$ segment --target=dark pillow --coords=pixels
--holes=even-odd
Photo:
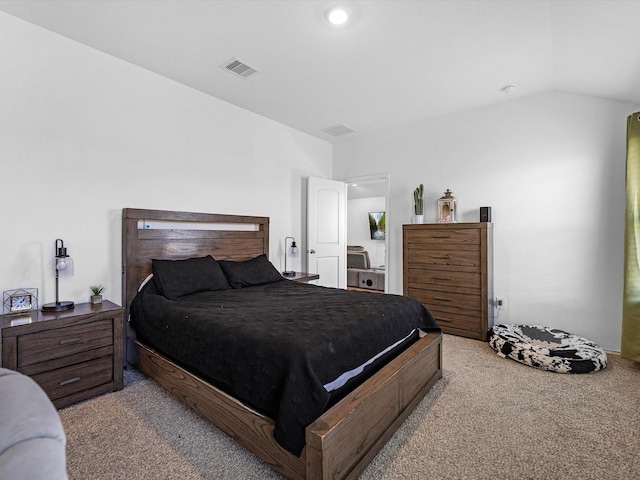
[[[267,258],[266,254],[262,254],[249,260],[240,262],[232,261],[220,260],[219,264],[223,271],[227,279],[233,288],[240,288],[265,284],[272,283],[283,280],[281,275]]]
[[[230,285],[217,262],[210,256],[191,258],[183,260],[164,260],[152,259],[152,265],[153,279],[161,294],[171,300],[185,295],[205,291],[229,289]]]

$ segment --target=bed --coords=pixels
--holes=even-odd
[[[441,377],[441,334],[435,331],[428,333],[420,332],[410,347],[402,346],[399,353],[353,390],[340,392],[333,403],[302,431],[303,443],[300,452],[275,437],[280,422],[254,402],[240,401],[207,373],[195,368],[164,345],[158,348],[151,329],[136,339],[136,332],[128,325],[127,340],[127,361],[136,365],[146,374],[285,476],[296,479],[356,478],[401,424],[426,393]],[[269,237],[269,218],[257,217],[132,209],[123,209],[123,301],[128,315],[141,283],[152,272],[152,259],[179,260],[211,256],[220,261],[246,262],[268,255]],[[249,290],[265,290],[266,299],[277,290],[290,290],[301,296],[313,295],[320,290],[335,296],[337,291],[283,280]],[[219,302],[218,293],[207,292],[196,295],[210,302]],[[221,291],[226,306],[237,291]],[[338,291],[339,293],[383,297],[366,293]]]

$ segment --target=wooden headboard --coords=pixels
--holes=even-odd
[[[131,356],[134,333],[129,327],[127,322],[130,306],[142,281],[152,272],[152,259],[169,259],[173,260],[210,255],[217,259],[246,260],[261,254],[269,254],[269,217],[262,217],[184,212],[124,208],[122,218],[122,298],[126,328],[126,358],[130,363],[135,359]]]

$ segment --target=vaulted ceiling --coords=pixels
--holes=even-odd
[[[202,1],[70,0],[1,0],[0,10],[203,92],[330,142],[367,132],[372,132],[553,90],[572,92],[640,104],[640,27],[640,1],[518,1],[452,0],[406,1],[274,0],[268,1],[222,0]],[[326,22],[325,11],[334,4],[345,5],[352,15],[346,26],[336,27]],[[240,78],[219,67],[234,56],[259,71],[249,78]],[[335,137],[322,130],[342,123],[356,132]],[[509,94],[501,91],[503,85],[518,85]]]

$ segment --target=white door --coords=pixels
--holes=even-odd
[[[307,187],[307,268],[309,272],[319,274],[318,285],[337,288],[346,288],[346,184],[343,182],[312,177],[308,177]]]

